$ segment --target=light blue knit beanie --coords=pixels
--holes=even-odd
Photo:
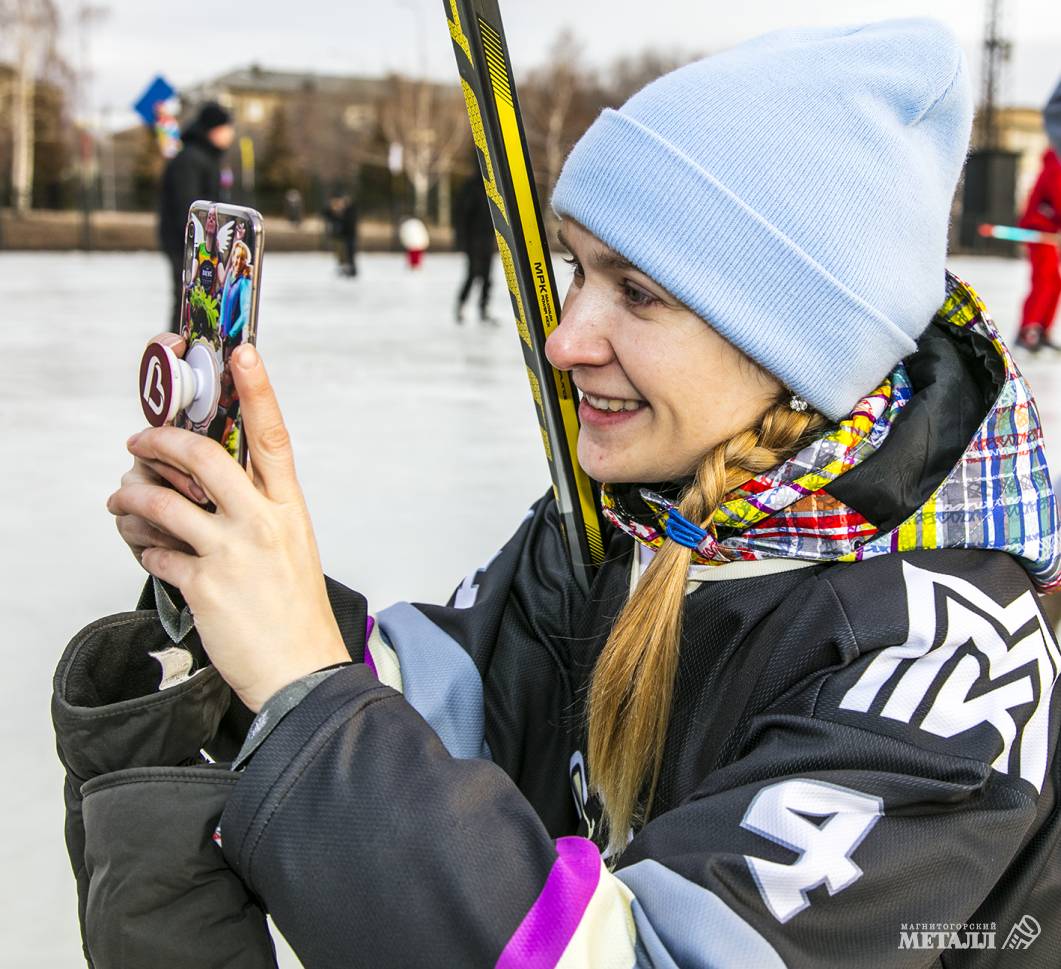
[[[932,19],[904,19],[848,27],[782,30],[678,69],[645,87],[618,110],[605,109],[575,146],[564,166],[553,196],[554,211],[577,221],[673,294],[745,353],[832,420],[840,420],[907,355],[943,301],[947,233],[952,196],[966,155],[972,117],[972,102],[964,56],[951,31]]]

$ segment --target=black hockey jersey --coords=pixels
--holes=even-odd
[[[466,578],[446,607],[403,603],[379,612],[369,642],[366,663],[334,674],[306,697],[255,750],[220,822],[227,859],[264,901],[308,966],[1055,967],[1061,961],[1061,864],[1056,857],[1060,655],[1030,575],[1045,585],[1058,573],[1055,517],[1034,404],[974,295],[954,279],[943,314],[907,363],[910,399],[871,459],[834,481],[829,506],[877,523],[876,536],[830,561],[766,556],[691,570],[673,711],[652,815],[617,859],[603,858],[598,809],[584,757],[585,691],[598,653],[651,550],[618,532],[587,598],[576,591],[561,539],[555,504],[546,496],[496,558]],[[798,543],[824,560],[826,543]]]
[[[242,773],[168,763],[81,782],[103,759],[88,757],[104,703],[83,685],[102,665],[115,683],[116,642],[135,660],[126,616],[78,634],[56,679],[56,721],[68,770],[75,869],[84,846],[79,790],[89,846],[80,867],[89,912],[104,925],[93,953],[99,967],[123,964],[120,952],[152,952],[148,924],[170,960],[165,913],[136,908],[129,852],[106,844],[158,840],[137,830],[135,805],[153,803],[148,780],[166,780],[171,810],[183,816],[184,847],[208,863],[171,862],[177,872],[211,871],[194,965],[225,964],[212,935],[242,932],[263,966],[272,958],[252,916],[266,908],[307,967],[665,967],[731,969],[902,967],[1054,969],[1061,958],[1061,862],[1058,858],[1058,646],[1040,611],[1035,588],[1057,578],[1056,525],[1035,408],[1006,351],[987,332],[978,339],[934,331],[908,363],[912,397],[874,457],[835,480],[833,497],[877,527],[866,554],[814,560],[791,555],[697,567],[691,574],[673,710],[653,812],[618,858],[603,858],[600,816],[585,758],[585,696],[593,664],[650,551],[622,531],[612,532],[606,562],[586,596],[573,579],[551,496],[539,501],[501,552],[463,580],[446,606],[400,603],[377,613],[365,642],[363,599],[332,584],[329,592],[356,664],[330,674],[279,720],[265,706],[244,749]],[[171,691],[133,698],[128,679],[119,694],[143,722],[147,705],[169,694],[175,711],[219,691],[216,673],[205,667]],[[191,717],[183,753],[208,741],[224,711],[211,699],[211,716]],[[190,878],[182,893],[166,883],[165,901],[179,897],[185,925],[199,890]],[[137,736],[137,766],[155,748]],[[136,622],[158,624],[147,600]],[[221,851],[230,869],[209,868]],[[125,924],[141,929],[131,944]]]

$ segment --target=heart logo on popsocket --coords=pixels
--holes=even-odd
[[[164,411],[165,398],[161,375],[162,375],[162,365],[157,357],[152,357],[148,366],[148,373],[143,390],[143,399],[154,415],[161,415]]]
[[[159,427],[167,422],[172,404],[173,389],[173,374],[168,354],[165,347],[158,343],[153,343],[148,346],[141,361],[139,386],[142,408],[146,419],[152,426]]]

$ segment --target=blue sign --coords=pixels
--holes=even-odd
[[[137,102],[133,105],[134,109],[147,125],[154,126],[156,121],[155,106],[160,102],[165,102],[175,94],[175,90],[160,74],[149,85]]]

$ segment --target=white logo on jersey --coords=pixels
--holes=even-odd
[[[595,831],[595,823],[588,813],[587,806],[590,796],[587,773],[584,758],[580,750],[576,750],[569,760],[569,777],[572,793],[579,818],[585,823],[587,832],[586,837],[592,838]]]
[[[882,799],[855,790],[823,782],[800,778],[780,782],[761,789],[751,802],[740,825],[801,855],[794,863],[786,864],[745,856],[766,905],[778,921],[784,923],[810,905],[806,893],[824,882],[830,895],[834,895],[860,878],[864,872],[849,857],[883,814]],[[819,825],[805,816],[829,818]]]
[[[1019,760],[1019,776],[1041,790],[1047,765],[1050,697],[1061,666],[1061,655],[1051,632],[1044,622],[1030,589],[1004,608],[964,579],[923,570],[903,561],[909,616],[909,634],[903,644],[882,649],[839,703],[841,709],[867,712],[883,689],[894,680],[894,687],[879,714],[898,721],[911,723],[917,709],[934,690],[934,698],[918,727],[946,739],[984,723],[991,723],[1002,739],[1002,750],[990,766],[1001,772],[1012,773],[1014,754]],[[946,675],[940,671],[964,645],[970,644],[980,656],[964,655]],[[1028,666],[1024,675],[985,692],[981,686]],[[1010,710],[1035,701],[1034,709],[1020,727]],[[1035,626],[1017,642],[1013,639],[1031,622]],[[937,589],[941,590],[942,615],[937,615]]]
[[[475,605],[478,596],[479,588],[476,579],[480,573],[486,571],[496,558],[501,554],[500,549],[488,561],[465,577],[455,593],[453,605],[454,609],[468,609]]]
[[[577,750],[572,755],[569,762],[569,777],[573,797],[578,815],[586,827],[586,837],[592,840],[597,831],[597,821],[590,815],[588,805],[592,795],[590,791],[585,761],[581,751]],[[608,846],[602,852],[601,858],[607,862],[615,852]],[[632,828],[627,830],[626,844],[630,843],[634,837]]]

